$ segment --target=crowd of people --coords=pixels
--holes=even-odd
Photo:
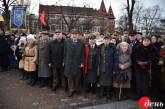
[[[60,88],[66,91],[66,96],[70,97],[77,93],[81,92],[82,90],[88,93],[92,93],[101,98],[105,97],[110,100],[114,95],[117,99],[121,99],[125,97],[130,97],[128,93],[134,93],[133,96],[134,99],[138,99],[143,96],[150,96],[150,93],[158,93],[160,94],[162,90],[165,90],[165,45],[164,41],[165,37],[157,35],[145,36],[139,33],[132,34],[128,34],[128,32],[124,32],[123,35],[113,34],[100,34],[99,32],[91,33],[87,33],[81,34],[74,28],[71,33],[65,36],[61,31],[56,31],[52,37],[48,32],[44,31],[38,34],[32,34],[26,35],[24,32],[20,35],[15,35],[10,33],[10,31],[6,31],[0,30],[0,63],[1,71],[4,71],[15,68],[18,68],[22,75],[22,80],[26,80],[28,85],[35,86],[38,81],[40,89],[47,86],[54,92]]]

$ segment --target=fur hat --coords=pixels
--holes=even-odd
[[[146,39],[151,40],[151,36],[145,35],[143,38],[143,40]]]
[[[30,34],[27,36],[27,40],[32,39],[32,40],[36,40],[34,35]]]

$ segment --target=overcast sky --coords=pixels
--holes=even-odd
[[[47,5],[68,5],[73,6],[71,5],[78,6],[82,6],[86,5],[88,7],[99,9],[100,5],[102,0],[39,0],[41,1],[37,0],[32,0],[32,5],[30,10],[31,12],[36,14],[37,12],[38,14],[39,3]],[[122,12],[123,4],[127,1],[125,0],[104,0],[106,6],[107,12],[111,3],[111,5],[113,10],[116,18],[118,18]],[[162,11],[162,14],[164,18],[165,16],[165,0],[137,0],[139,1],[146,7],[150,7],[154,5],[159,5]]]
[[[67,5],[74,6],[72,5],[77,6],[82,6],[86,5],[88,7],[99,9],[100,5],[102,0],[31,0],[32,4],[30,8],[30,12],[33,13],[38,14],[39,4],[39,3],[47,5]],[[123,4],[126,3],[126,0],[104,0],[107,11],[108,11],[110,5],[110,3],[114,12],[115,17],[118,18],[122,13]],[[146,7],[150,7],[154,5],[159,5],[162,11],[162,14],[165,19],[165,0],[137,0],[139,1]]]

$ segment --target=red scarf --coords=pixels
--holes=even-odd
[[[85,62],[84,69],[84,73],[87,74],[88,66],[88,61],[89,49],[89,44],[85,44]]]

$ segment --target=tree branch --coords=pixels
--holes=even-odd
[[[129,0],[127,0],[127,7],[126,7],[128,15],[129,15],[130,11],[129,8],[130,10],[130,5]]]
[[[8,6],[11,6],[15,1],[16,3],[16,0],[12,0],[14,1],[10,2]]]
[[[152,16],[151,21],[149,25],[149,29],[151,29],[152,23],[153,25],[153,20],[154,20],[158,11],[158,7],[156,7],[155,10],[153,17]],[[150,31],[150,32],[151,32],[152,31]]]
[[[5,12],[4,9],[3,10],[0,6],[0,10],[4,12],[3,13]]]
[[[136,0],[132,0],[132,4],[130,12],[132,14],[134,9],[135,1]]]
[[[60,5],[60,9],[61,11],[62,17],[64,20],[67,26],[68,26],[68,23],[63,13],[62,7]]]
[[[10,0],[6,1],[7,2],[7,6],[9,4]]]
[[[0,7],[0,10],[4,10],[4,8],[2,7]]]

